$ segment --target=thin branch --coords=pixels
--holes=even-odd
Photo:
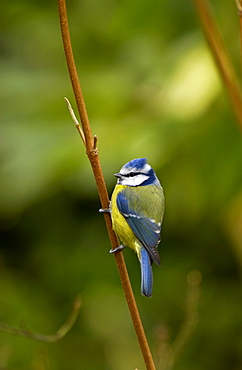
[[[27,337],[34,340],[49,343],[55,342],[63,338],[72,327],[74,324],[79,314],[81,305],[81,300],[79,296],[74,300],[72,307],[71,313],[70,314],[63,325],[57,330],[57,332],[51,335],[45,335],[38,333],[32,331],[27,328],[19,328],[15,327],[2,323],[0,323],[0,331],[10,334],[20,336]]]
[[[238,77],[237,77],[226,49],[212,12],[206,0],[193,0],[196,6],[202,25],[204,33],[206,37],[219,71],[223,80],[231,102],[232,106],[237,117],[239,123],[242,129],[242,103],[241,88],[238,82]]]
[[[92,167],[102,207],[105,209],[109,207],[109,199],[101,167],[97,147],[96,149],[97,140],[92,134],[84,100],[78,77],[73,54],[69,31],[68,24],[66,6],[65,0],[58,0],[58,4],[61,30],[64,49],[67,64],[72,85],[75,96],[85,138],[86,148],[86,152]],[[136,303],[130,282],[123,255],[120,251],[114,254],[124,292],[137,337],[147,370],[155,370],[155,367],[153,359],[144,330]],[[119,243],[115,234],[112,229],[111,220],[109,214],[104,214],[104,216],[111,244],[113,249],[117,247]]]
[[[73,109],[68,99],[66,97],[64,98],[67,104],[69,112],[73,121],[74,122],[77,129],[80,135],[85,147],[86,147],[86,144],[85,137],[79,122],[76,117]]]

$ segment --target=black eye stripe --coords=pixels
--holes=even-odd
[[[133,177],[139,175],[146,175],[144,173],[140,172],[131,172],[122,176],[127,177]]]

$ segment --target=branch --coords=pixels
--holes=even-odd
[[[89,159],[94,175],[101,203],[103,209],[109,208],[109,199],[104,179],[96,146],[97,142],[97,137],[93,137],[90,126],[85,104],[79,81],[74,59],[70,37],[65,0],[58,0],[58,4],[61,30],[66,60],[72,85],[81,121],[83,133],[85,138],[86,153]],[[147,370],[155,370],[155,366],[144,330],[136,303],[130,282],[123,255],[120,251],[114,254],[114,255],[126,299],[137,337]],[[111,244],[113,249],[117,247],[119,243],[115,234],[112,229],[112,227],[110,215],[104,213],[104,216]]]
[[[27,328],[19,328],[15,327],[2,323],[0,323],[0,331],[10,334],[14,335],[27,337],[34,340],[49,343],[55,342],[63,338],[72,327],[74,324],[78,316],[80,311],[81,303],[80,297],[76,297],[76,299],[74,300],[71,312],[69,316],[66,320],[64,324],[57,330],[57,332],[51,335],[44,335],[39,333],[33,332]]]
[[[73,121],[74,122],[77,129],[79,133],[85,147],[86,147],[86,142],[85,137],[79,122],[78,121],[76,117],[73,109],[68,99],[66,97],[64,98],[67,104],[69,112]]]
[[[196,6],[202,25],[204,33],[206,37],[213,56],[226,88],[234,111],[237,117],[239,123],[242,129],[242,101],[241,88],[238,82],[238,77],[237,77],[226,49],[212,12],[206,0],[193,0]]]

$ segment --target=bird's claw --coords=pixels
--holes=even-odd
[[[112,253],[110,254],[115,253],[119,251],[121,251],[126,247],[122,245],[120,245],[115,248],[110,250],[109,253]]]
[[[109,209],[104,209],[102,208],[98,210],[100,211],[98,212],[103,213],[111,213],[110,209],[108,208]]]

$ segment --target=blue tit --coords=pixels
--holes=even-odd
[[[117,178],[117,182],[112,195],[110,205],[110,210],[113,229],[122,244],[123,244],[110,252],[115,252],[122,249],[127,246],[134,250],[137,254],[141,267],[141,294],[148,297],[152,295],[153,282],[152,263],[154,262],[160,266],[160,257],[157,248],[160,241],[160,237],[164,208],[164,196],[162,187],[153,169],[147,162],[147,158],[138,158],[126,163],[121,169],[119,173],[115,174]]]

